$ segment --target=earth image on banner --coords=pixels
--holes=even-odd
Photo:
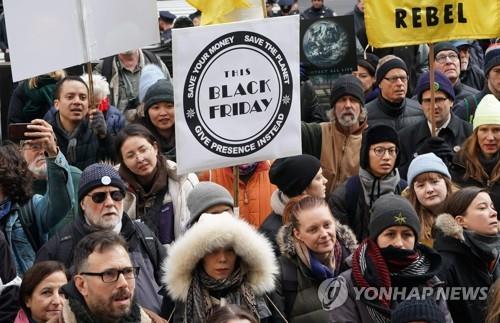
[[[322,19],[312,24],[306,31],[303,38],[303,50],[305,55],[309,62],[319,67],[328,67],[335,66],[344,59],[348,52],[349,47],[348,40],[348,34],[341,26],[333,21],[325,19]]]

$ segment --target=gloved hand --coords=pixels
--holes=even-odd
[[[416,152],[419,154],[432,153],[436,154],[440,158],[441,158],[446,165],[449,165],[452,161],[454,154],[450,146],[446,142],[443,138],[437,136],[435,137],[430,137],[426,139]]]
[[[100,138],[104,138],[106,135],[107,131],[107,127],[105,119],[103,114],[100,110],[96,109],[94,109],[90,114],[90,127],[94,133],[95,134]]]

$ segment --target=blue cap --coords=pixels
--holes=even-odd
[[[168,11],[160,11],[159,14],[159,18],[167,22],[173,22],[175,20],[176,16],[170,12]]]

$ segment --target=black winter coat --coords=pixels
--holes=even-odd
[[[370,127],[379,124],[389,125],[397,131],[415,124],[426,119],[421,108],[417,101],[408,98],[404,99],[400,105],[396,106],[390,105],[380,94],[378,98],[367,104],[366,107],[368,114],[368,122]]]
[[[132,258],[132,262],[136,265],[134,255],[142,255],[141,261],[152,266],[154,277],[149,277],[147,269],[142,267],[136,280],[136,282],[151,280],[153,278],[158,286],[163,286],[161,279],[163,272],[161,265],[166,257],[166,249],[146,225],[142,223],[132,220],[125,214],[123,214],[120,235],[126,240],[128,247],[128,251]],[[65,226],[46,242],[38,252],[35,262],[47,260],[54,260],[63,263],[67,268],[71,268],[73,261],[73,251],[78,242],[85,236],[94,231],[86,222],[82,215],[78,215],[73,222],[69,223]],[[139,303],[147,307],[148,299],[141,299],[140,295],[136,292]],[[151,292],[145,283],[140,289]],[[155,297],[150,292],[146,298]]]
[[[431,135],[427,119],[424,120],[412,126],[399,131],[400,145],[400,151],[399,155],[401,159],[399,169],[401,178],[406,179],[408,168],[413,158],[417,156],[417,152],[424,146],[425,142]],[[451,119],[447,127],[439,131],[438,136],[444,139],[452,151],[458,151],[465,140],[468,137],[472,134],[472,126],[451,113]]]
[[[458,117],[470,123],[472,123],[475,113],[477,106],[484,96],[491,93],[487,85],[483,90],[473,95],[469,96],[464,99],[460,100],[455,100],[453,111]]]
[[[77,141],[75,149],[75,156],[67,150],[70,140],[68,135],[57,120],[59,113],[56,113],[52,119],[48,113],[46,116],[46,121],[50,123],[53,129],[59,148],[66,158],[69,164],[83,170],[88,166],[99,161],[104,161],[109,159],[113,159],[115,148],[113,144],[112,136],[108,133],[105,138],[98,138],[92,131],[87,120],[83,121],[78,128],[74,137]]]
[[[19,297],[19,286],[13,286],[7,287],[0,291],[0,323],[13,322],[16,316],[20,306],[18,301]],[[0,230],[0,278],[4,285],[10,282],[16,278],[16,267],[11,253],[11,249],[5,237],[4,233]]]
[[[441,255],[443,262],[440,273],[438,273],[438,277],[444,281],[448,287],[484,287],[483,291],[478,293],[480,300],[448,300],[448,308],[455,323],[476,323],[484,322],[486,311],[486,302],[485,295],[486,291],[500,276],[500,267],[497,260],[496,264],[491,273],[487,268],[487,264],[471,245],[465,241],[463,234],[463,230],[450,214],[442,214],[436,219],[437,237],[434,242],[434,247]]]
[[[455,97],[455,102],[459,102],[467,97],[478,93],[480,91],[467,85],[466,85],[459,81],[458,83],[454,85]]]

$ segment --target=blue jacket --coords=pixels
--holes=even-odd
[[[72,208],[74,191],[68,163],[63,155],[60,151],[55,158],[47,158],[48,187],[45,195],[41,195],[35,194],[31,200],[33,207],[34,216],[40,241],[48,241],[48,231],[65,217],[68,211]],[[7,216],[4,232],[13,254],[16,261],[16,267],[18,275],[24,274],[32,265],[35,259],[36,250],[34,250],[28,239],[20,221],[18,212],[19,206],[15,204]]]

